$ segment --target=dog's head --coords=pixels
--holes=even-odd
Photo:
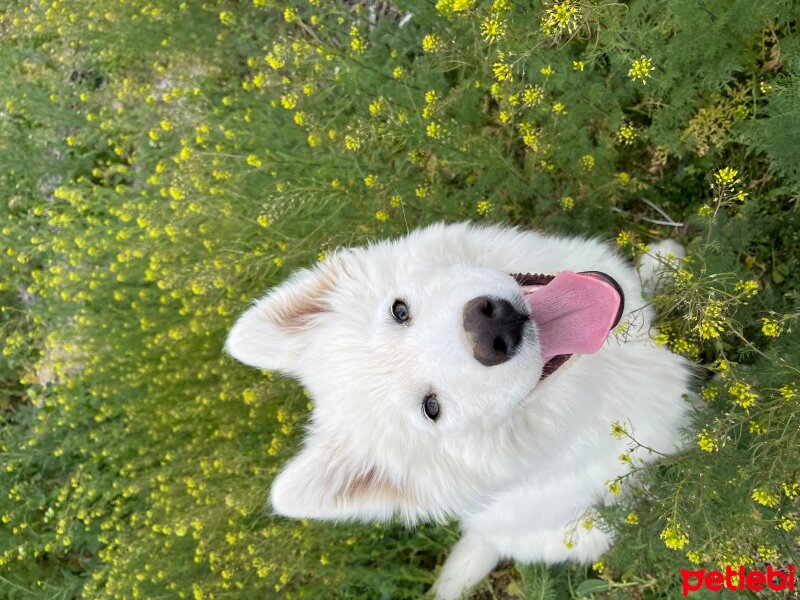
[[[445,486],[459,451],[450,454],[447,440],[466,439],[467,432],[489,427],[511,416],[538,385],[549,362],[597,341],[599,333],[567,330],[582,329],[591,305],[608,301],[611,286],[600,277],[570,274],[579,280],[533,280],[514,276],[487,257],[497,252],[471,240],[468,227],[429,228],[400,239],[360,249],[339,251],[312,269],[299,271],[248,310],[234,325],[225,347],[232,356],[249,365],[296,376],[313,396],[314,410],[305,448],[278,477],[272,489],[272,503],[279,513],[297,517],[342,518],[353,517],[386,518],[398,512],[411,520],[417,516],[442,516],[453,504],[424,496],[440,482]],[[610,328],[606,317],[602,339]]]

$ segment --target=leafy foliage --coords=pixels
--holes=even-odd
[[[438,220],[473,218],[616,239],[621,251],[635,257],[653,240],[673,236],[689,246],[689,256],[654,298],[662,320],[654,338],[698,362],[699,399],[688,450],[651,468],[630,465],[637,484],[608,482],[624,499],[587,517],[580,526],[614,528],[620,541],[594,568],[501,568],[477,596],[674,598],[681,566],[797,562],[800,470],[800,342],[796,334],[800,272],[800,139],[800,40],[793,1],[634,0],[629,3],[447,0],[399,4],[321,0],[46,2],[9,1],[0,19],[0,187],[4,201],[0,298],[3,343],[0,508],[0,586],[4,597],[332,597],[419,597],[457,534],[452,528],[317,524],[272,518],[264,504],[270,480],[295,449],[309,400],[292,382],[235,366],[220,350],[234,317],[265,289],[342,244],[364,243]],[[636,433],[617,423],[612,432],[637,444]]]

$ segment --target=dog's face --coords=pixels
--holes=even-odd
[[[422,496],[449,460],[447,442],[469,431],[487,427],[511,415],[536,388],[549,355],[541,341],[547,338],[531,315],[533,288],[521,286],[504,265],[495,266],[479,245],[471,247],[467,238],[428,229],[394,241],[337,253],[313,269],[300,271],[249,309],[236,323],[225,346],[232,356],[251,366],[293,374],[310,391],[315,406],[305,449],[280,476],[273,487],[272,503],[281,514],[328,518],[351,517],[387,517],[399,510],[402,515],[437,514]]]
[[[539,380],[543,364],[537,341],[536,324],[530,319],[522,288],[508,272],[464,262],[462,255],[448,251],[424,254],[406,238],[364,249],[341,251],[311,270],[304,270],[276,289],[241,317],[232,331],[227,346],[231,354],[243,362],[263,369],[278,370],[297,376],[310,391],[318,408],[318,416],[352,414],[351,423],[364,422],[364,413],[372,413],[373,427],[389,414],[394,427],[412,429],[437,435],[505,416],[527,396]]]

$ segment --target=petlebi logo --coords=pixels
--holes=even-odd
[[[723,589],[731,591],[794,591],[796,587],[795,565],[791,564],[785,569],[778,569],[768,564],[765,570],[758,570],[746,571],[742,564],[737,569],[727,564],[724,571],[700,569],[695,570],[681,569],[683,597],[687,597],[690,593],[704,588],[710,591],[722,591]]]

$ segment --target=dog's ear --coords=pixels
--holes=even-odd
[[[316,319],[329,310],[328,297],[335,289],[337,278],[337,267],[342,264],[342,257],[336,257],[332,264],[322,263],[315,268],[298,271],[288,280],[271,291],[240,316],[229,333],[225,346],[226,351],[232,356],[245,364],[263,369],[291,371],[305,345],[306,335]]]
[[[388,520],[398,514],[410,522],[417,518],[416,503],[411,492],[394,483],[373,464],[352,459],[342,445],[322,442],[312,437],[309,444],[281,471],[273,483],[270,496],[271,503],[275,512],[288,517],[330,520]]]

